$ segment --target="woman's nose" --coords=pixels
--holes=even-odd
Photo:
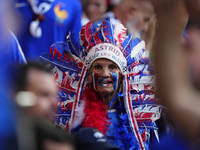
[[[103,68],[102,72],[101,76],[102,74],[102,77],[106,78],[110,76],[110,72],[108,68]]]

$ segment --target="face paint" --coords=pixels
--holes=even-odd
[[[91,72],[93,73],[91,73],[92,77],[92,80],[94,89],[97,90],[98,80],[100,74],[98,73]]]
[[[99,79],[98,81],[98,85],[106,87],[107,86],[114,83],[113,82],[112,80],[103,79]]]
[[[97,90],[97,86],[99,86],[97,85],[105,87],[111,85],[109,84],[113,84],[114,88],[113,89],[114,92],[116,90],[119,84],[120,71],[119,73],[118,71],[113,73],[112,74],[112,78],[114,79],[110,80],[112,79],[99,79],[100,74],[98,73],[91,72],[93,73],[91,73],[92,77],[93,86],[95,90]]]
[[[113,80],[114,84],[113,82],[114,88],[114,92],[116,90],[119,84],[119,82],[120,72],[114,72],[113,74],[112,72]]]

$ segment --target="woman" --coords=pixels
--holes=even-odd
[[[93,127],[98,129],[105,134],[106,134],[112,143],[122,149],[149,149],[150,129],[154,130],[156,134],[157,127],[155,122],[160,116],[161,107],[155,97],[155,90],[153,69],[148,58],[148,52],[144,50],[145,46],[144,41],[141,41],[137,38],[133,40],[131,35],[126,36],[126,28],[121,24],[114,25],[108,20],[103,20],[102,25],[91,29],[92,23],[90,22],[83,27],[80,32],[79,43],[74,39],[73,35],[69,35],[66,43],[61,42],[53,45],[50,50],[50,54],[45,54],[41,56],[44,61],[51,64],[53,75],[57,82],[57,84],[61,89],[59,96],[61,99],[59,103],[57,121],[58,124],[73,132],[77,131],[80,127]]]

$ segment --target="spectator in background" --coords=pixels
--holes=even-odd
[[[94,24],[96,22],[97,22],[101,20],[103,15],[107,12],[108,4],[109,1],[107,0],[82,0],[83,8],[85,15],[84,17],[83,15],[83,19],[86,19],[87,17],[88,21],[83,23],[83,25],[89,21],[92,20]]]
[[[137,37],[143,40],[145,40],[146,44],[146,49],[149,50],[151,49],[152,45],[152,40],[154,37],[154,32],[150,32],[153,31],[154,31],[155,25],[155,19],[154,12],[152,4],[148,1],[142,0],[143,1],[137,0],[120,0],[118,1],[113,1],[112,3],[113,7],[112,11],[111,11],[107,13],[103,16],[104,19],[109,18],[113,24],[120,23],[121,23],[127,28],[127,32],[132,34],[133,39]],[[148,35],[147,35],[146,35],[148,30],[149,30]],[[149,24],[151,24],[151,25],[149,29]]]
[[[2,84],[3,84],[6,83],[13,86],[6,93],[2,93],[2,85],[0,91],[1,99],[0,104],[0,117],[2,121],[0,128],[1,137],[0,138],[0,149],[3,150],[43,150],[75,150],[75,146],[72,137],[59,129],[57,129],[53,126],[52,121],[54,121],[54,107],[57,103],[56,95],[57,91],[54,80],[51,78],[51,74],[50,70],[38,63],[32,62],[33,63],[24,64],[17,67],[14,70],[13,67],[6,69],[12,69],[13,73],[8,73],[1,68],[1,74],[3,70],[4,76],[9,76],[9,78],[0,78]],[[7,94],[12,94],[13,87],[16,91],[16,95],[12,97],[12,101],[15,97],[16,107],[13,106]],[[4,89],[7,85],[5,84]]]
[[[22,65],[17,68],[16,79],[16,101],[18,105],[22,106],[26,109],[26,113],[34,118],[42,118],[48,121],[53,122],[54,120],[55,108],[57,105],[57,100],[56,96],[57,92],[57,88],[54,81],[51,76],[51,71],[47,69],[47,68],[38,63],[29,63],[26,65]]]
[[[16,0],[15,3],[16,8],[19,15],[22,19],[21,27],[20,30],[20,34],[16,34],[20,44],[28,61],[29,60],[39,59],[39,55],[42,53],[48,52],[50,45],[55,42],[60,41],[65,41],[66,36],[69,32],[73,30],[75,32],[81,30],[81,13],[82,15],[80,0]]]
[[[148,24],[150,19],[154,13],[153,8],[150,2],[146,1],[130,0],[120,0],[116,2],[115,1],[112,11],[105,14],[103,18],[110,18],[113,24],[119,23],[119,22],[123,24],[124,26],[128,28],[128,30],[133,30],[134,29],[138,32],[147,32],[148,28]],[[137,33],[131,33],[135,39],[135,37],[141,38],[140,34],[136,35],[135,34]],[[129,32],[131,31],[127,31]]]

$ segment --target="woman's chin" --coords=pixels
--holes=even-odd
[[[103,97],[110,95],[112,92],[113,94],[113,86],[112,88],[110,87],[102,87],[98,88],[97,86],[97,92]]]

